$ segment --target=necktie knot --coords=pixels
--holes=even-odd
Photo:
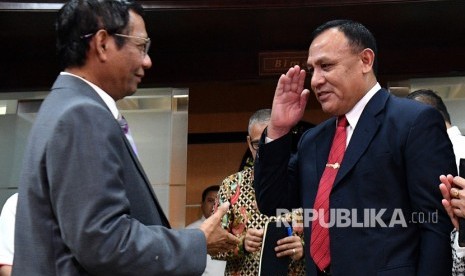
[[[129,128],[128,124],[126,120],[122,114],[120,113],[119,112],[117,120],[120,126],[124,133],[125,134],[127,134],[129,129]]]
[[[344,115],[340,116],[339,115],[338,120],[337,127],[344,127],[344,128],[348,126],[348,122],[346,116]]]
[[[130,144],[135,154],[137,155],[137,149],[133,138],[130,131],[128,123],[124,117],[121,113],[119,113],[117,119],[118,122],[123,132]]]

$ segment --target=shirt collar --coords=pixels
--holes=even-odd
[[[351,129],[355,129],[356,126],[365,107],[369,101],[375,94],[375,93],[381,89],[381,85],[377,82],[357,103],[352,109],[347,113],[345,115],[349,123]]]
[[[458,127],[457,126],[453,126],[447,129],[447,131],[448,135],[451,136],[460,136],[462,135]]]
[[[117,108],[116,103],[112,97],[99,87],[91,82],[81,77],[71,73],[67,72],[61,72],[60,75],[67,75],[75,77],[80,79],[85,82],[92,87],[97,94],[98,94],[108,107],[116,120],[118,117],[119,112]]]

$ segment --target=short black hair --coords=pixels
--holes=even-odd
[[[349,44],[352,48],[354,52],[357,51],[357,52],[361,51],[366,48],[371,49],[375,54],[373,65],[373,70],[376,75],[377,71],[377,48],[376,41],[372,33],[363,25],[361,23],[350,20],[339,19],[326,22],[315,29],[312,34],[312,41],[318,36],[325,31],[329,29],[335,28],[342,32],[348,40]]]
[[[70,0],[59,10],[55,25],[57,37],[56,45],[58,58],[62,69],[69,67],[80,66],[85,65],[86,54],[89,49],[89,43],[91,36],[101,29],[105,29],[110,34],[128,32],[129,11],[132,11],[141,16],[145,15],[142,6],[131,0]],[[119,37],[114,37],[118,47],[122,47],[126,41]]]
[[[448,112],[447,108],[444,103],[442,99],[435,91],[428,89],[421,89],[414,91],[406,96],[406,98],[415,100],[429,105],[433,107],[440,112],[443,118],[447,123],[451,124],[450,114]]]
[[[214,185],[207,187],[202,193],[202,202],[204,202],[208,193],[212,191],[214,191],[218,192],[219,190],[219,185]]]

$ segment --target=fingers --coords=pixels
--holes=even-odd
[[[290,78],[289,89],[287,89],[293,92],[301,93],[303,90],[306,74],[305,70],[301,70],[299,66],[295,65],[296,66],[289,68],[287,76]]]
[[[306,74],[305,70],[300,70],[300,66],[296,65],[293,67],[289,68],[289,69],[286,73],[281,75],[277,86],[276,92],[279,93],[291,92],[300,93],[304,90],[304,86],[306,75]]]
[[[310,93],[311,92],[307,89],[304,89],[302,93],[301,92],[300,102],[300,106],[302,110],[305,110],[306,104],[307,104]]]
[[[452,181],[453,185],[450,189],[449,187],[449,194],[450,198],[454,199],[458,199],[465,198],[465,194],[464,196],[465,190],[462,189],[465,187],[465,179],[461,177],[457,176],[458,177],[454,177]],[[441,193],[443,192],[444,188],[442,188]],[[443,183],[446,187],[448,185]],[[440,190],[441,188],[441,187],[442,184],[440,186]],[[449,176],[448,174],[448,178],[449,180]]]
[[[443,197],[443,199],[441,202],[450,218],[455,228],[458,229],[459,223],[458,225],[458,220],[457,216],[463,215],[458,206],[453,206],[453,203],[458,204],[460,196],[460,192],[459,185],[463,184],[462,179],[457,179],[456,182],[455,178],[450,174],[446,176],[441,174],[440,179],[441,183],[439,186],[440,191]],[[459,184],[456,184],[457,181]]]
[[[461,191],[463,191],[459,189],[454,187],[455,188],[451,188],[449,194],[450,194],[450,198],[453,199],[460,199],[461,197]]]
[[[290,85],[290,90],[293,91],[299,92],[303,90],[303,88],[305,80],[306,73],[305,71],[300,69],[299,65],[295,65],[295,66],[290,68],[288,71],[288,76],[291,80]]]
[[[286,75],[282,74],[279,79],[278,82],[275,93],[275,96],[279,96],[283,93],[285,84],[287,82],[287,78]]]
[[[207,242],[207,250],[209,254],[214,255],[218,253],[225,252],[235,249],[235,248],[240,241],[238,238],[221,227],[221,219],[226,213],[230,205],[228,201],[219,206],[216,212],[207,219],[200,225],[199,229],[203,231],[205,235]]]
[[[239,244],[240,243],[240,239],[234,235],[230,233],[225,230],[225,231],[227,234],[227,238],[226,242],[231,245],[233,246],[233,248]]]
[[[444,200],[450,201],[451,198],[450,193],[450,188],[447,188],[446,184],[442,183],[439,186],[439,188]]]
[[[460,208],[454,208],[453,211],[456,216],[461,218],[465,218],[464,213]]]
[[[251,228],[247,230],[246,234],[246,238],[247,238],[253,241],[260,242],[261,242],[263,237],[264,231],[263,229],[255,229]]]
[[[235,249],[237,245],[238,245],[240,241],[237,237],[230,233],[228,233],[225,229],[226,234],[226,238],[223,246],[223,250],[225,251],[229,251]]]
[[[441,175],[441,180],[442,184],[440,185],[441,193],[448,188],[449,190],[449,199],[445,198],[442,203],[451,219],[453,224],[456,229],[460,229],[459,228],[458,218],[465,218],[465,179],[459,176],[453,177],[448,174],[446,182],[450,183],[451,187],[447,187],[447,183],[444,183],[444,179]]]
[[[442,175],[441,174],[439,178],[441,182],[441,183],[450,190],[450,189],[452,182],[448,177],[449,176]]]
[[[457,216],[455,216],[453,209],[453,208],[448,200],[444,199],[442,200],[442,204],[444,207],[451,220],[452,223],[456,229],[459,229],[459,226]]]
[[[300,259],[303,255],[303,246],[300,237],[296,236],[291,236],[282,239],[278,241],[278,245],[275,249],[277,257],[282,257],[287,256],[295,260],[296,260]]]
[[[205,234],[208,241],[209,236],[214,232],[216,228],[221,228],[220,222],[221,223],[222,218],[227,211],[229,207],[229,202],[225,202],[225,203],[218,207],[217,211],[214,213],[202,223],[198,229],[202,230]]]
[[[262,240],[263,236],[263,229],[260,230],[251,228],[247,230],[246,235],[244,239],[244,248],[249,252],[254,252],[258,251],[261,247]]]
[[[213,255],[234,250],[240,242],[239,238],[238,238],[224,229],[218,230],[218,231],[217,235],[212,242],[207,242],[207,250],[208,254]]]
[[[247,252],[255,252],[259,250],[260,250],[262,244],[261,240],[252,240],[247,238],[245,239],[244,240],[244,246]]]
[[[453,209],[455,215],[459,216],[460,217],[465,218],[465,190],[460,190],[452,187],[451,191],[451,195],[452,199],[449,202],[449,203]]]
[[[465,188],[465,179],[459,176],[457,176],[453,178],[453,184],[454,184],[458,187],[462,189]]]
[[[301,70],[299,66],[296,65],[294,68],[299,72],[298,79],[298,88],[299,86],[300,90],[302,90],[304,86],[306,76],[306,72],[305,70]]]

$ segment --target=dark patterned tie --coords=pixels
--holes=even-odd
[[[328,162],[326,166],[319,184],[318,190],[314,205],[315,212],[320,215],[322,210],[324,213],[324,221],[326,225],[322,226],[320,222],[320,218],[318,218],[312,222],[312,228],[310,252],[313,259],[319,268],[322,271],[328,267],[331,261],[330,256],[330,248],[329,229],[327,225],[329,221],[329,197],[332,187],[345,152],[347,135],[346,130],[348,123],[345,116],[339,116],[336,131],[328,158]]]
[[[128,141],[129,141],[132,147],[135,154],[138,155],[137,149],[133,138],[130,131],[129,126],[126,120],[122,114],[120,113],[119,112],[117,120]]]

